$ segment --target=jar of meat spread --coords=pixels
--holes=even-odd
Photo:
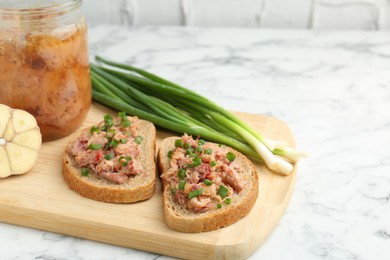
[[[89,71],[89,64],[87,44],[87,27],[81,12],[82,0],[0,0],[0,103],[5,104],[11,107],[25,110],[34,115],[40,127],[44,142],[64,137],[76,130],[81,124],[87,113],[91,103],[91,85]]]

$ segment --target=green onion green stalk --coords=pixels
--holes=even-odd
[[[96,58],[100,65],[91,64],[91,79],[93,88],[92,95],[94,100],[114,109],[125,112],[131,115],[150,121],[159,126],[182,134],[185,133],[196,136],[200,136],[211,141],[227,145],[232,147],[252,158],[262,161],[273,171],[287,175],[294,169],[292,163],[297,162],[300,158],[306,156],[306,154],[289,147],[283,142],[276,141],[265,138],[233,114],[210,100],[193,91],[148,72],[135,67],[111,61],[98,56]]]

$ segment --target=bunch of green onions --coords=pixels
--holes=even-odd
[[[182,134],[186,133],[195,136],[199,136],[205,139],[232,147],[252,158],[263,161],[270,169],[278,173],[288,175],[293,169],[293,164],[301,157],[306,156],[303,152],[287,147],[286,143],[270,140],[262,136],[244,122],[230,112],[195,92],[139,68],[107,60],[97,55],[96,59],[100,65],[91,64],[91,77],[93,89],[92,91],[93,99],[109,107],[152,122],[159,126]]]

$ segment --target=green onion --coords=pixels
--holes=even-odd
[[[193,199],[192,198],[200,196],[203,192],[203,188],[199,188],[201,189],[194,190],[189,193],[188,196],[189,199]]]
[[[110,114],[106,114],[104,117],[104,122],[111,121],[113,120],[113,118]]]
[[[91,134],[95,133],[99,133],[100,131],[100,129],[96,126],[92,126],[90,130],[90,131]]]
[[[194,153],[195,149],[192,147],[190,147],[186,149],[186,155],[188,155]]]
[[[204,149],[200,146],[196,147],[196,149],[197,152],[202,152],[203,150]]]
[[[131,157],[129,156],[121,156],[118,160],[119,164],[122,166],[127,166],[129,162],[130,160],[131,162]]]
[[[178,176],[181,180],[182,179],[186,178],[187,174],[186,176],[186,170],[184,168],[180,168],[178,171]]]
[[[127,143],[127,139],[126,138],[122,138],[118,141],[122,144],[126,144]]]
[[[171,159],[173,154],[173,151],[169,151],[167,155],[169,159]]]
[[[218,190],[217,193],[217,194],[221,196],[222,200],[223,199],[227,196],[228,192],[228,188],[224,187],[226,186],[221,185]]]
[[[225,200],[225,204],[229,205],[231,202],[231,198],[226,198]]]
[[[113,119],[111,115],[108,114],[104,116],[104,124],[106,128],[107,129],[108,129],[114,125]]]
[[[106,138],[110,139],[111,138],[115,135],[115,130],[114,129],[110,129],[108,130],[107,130],[106,134]]]
[[[119,142],[118,140],[114,139],[112,141],[111,139],[110,145],[111,147],[116,148],[118,146]]]
[[[222,204],[219,203],[215,206],[219,209],[222,207]]]
[[[200,157],[195,157],[192,162],[192,164],[189,164],[188,167],[193,168],[202,164],[202,161]]]
[[[88,176],[89,172],[89,169],[85,167],[82,167],[81,170],[81,175],[84,176]]]
[[[207,179],[205,179],[204,182],[207,186],[211,186],[213,184],[212,181],[211,181]]]
[[[122,120],[127,119],[126,114],[126,112],[122,111],[120,112],[118,112],[118,118],[119,116]]]
[[[131,121],[130,121],[126,119],[127,120],[123,120],[122,123],[122,127],[126,128],[127,127],[131,126]]]
[[[238,141],[225,136],[223,136],[219,133],[209,131],[198,126],[194,126],[194,125],[189,128],[189,124],[183,124],[171,121],[162,117],[158,115],[152,114],[135,107],[126,103],[119,99],[113,98],[104,94],[103,92],[98,92],[96,88],[92,90],[93,98],[99,102],[120,110],[124,110],[128,111],[133,114],[150,121],[164,128],[183,133],[191,131],[195,134],[200,134],[208,138],[217,142],[221,142],[224,140],[237,149],[253,157],[257,154],[246,145]]]
[[[137,136],[134,140],[135,143],[140,144],[141,144],[141,143],[143,139],[143,137],[141,136]]]
[[[99,57],[95,58],[102,66],[91,64],[91,77],[93,88],[92,92],[94,100],[121,111],[148,120],[161,127],[181,133],[186,133],[195,136],[201,136],[205,139],[230,146],[254,159],[262,161],[272,170],[285,174],[291,173],[293,166],[288,160],[295,162],[306,154],[283,145],[279,142],[267,139],[258,133],[230,112],[195,92],[148,72],[131,66],[110,61]],[[105,124],[108,129],[110,124]],[[185,147],[179,145],[175,147]]]
[[[93,86],[93,90],[102,93],[105,97],[109,97],[111,99],[119,99],[124,102],[135,105],[143,110],[143,111],[152,112],[148,107],[142,104],[130,96],[126,94],[125,89],[121,88],[118,88],[117,82],[110,80],[110,81],[100,75],[105,72],[91,64],[90,69],[91,67],[91,79]],[[124,109],[119,109],[122,110]]]
[[[182,140],[181,139],[177,139],[175,142],[175,147],[182,147]]]
[[[180,180],[179,184],[178,189],[183,190],[184,190],[184,189],[186,182],[185,180]]]
[[[102,148],[102,144],[90,144],[89,146],[88,144],[88,149],[93,150],[100,150],[98,149]]]
[[[209,155],[212,154],[212,150],[213,149],[209,148],[205,150],[204,153]]]
[[[109,120],[105,123],[106,129],[107,129],[111,128],[114,124],[115,123],[111,120]]]
[[[234,153],[230,152],[229,151],[226,155],[226,157],[230,162],[234,161],[236,157]]]
[[[171,189],[171,193],[172,195],[176,193],[176,189],[172,188]]]
[[[217,162],[216,164],[216,161],[211,161],[210,164],[211,167],[216,166]]]
[[[199,139],[198,141],[198,145],[202,146],[203,145],[205,144],[205,140],[203,139]]]
[[[109,153],[107,154],[106,154],[104,158],[107,160],[110,160],[114,158],[115,156],[115,154],[113,153]]]

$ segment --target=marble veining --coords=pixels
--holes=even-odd
[[[294,133],[298,147],[309,152],[311,156],[300,163],[296,185],[291,202],[276,229],[263,246],[252,255],[249,259],[329,259],[384,260],[390,258],[390,48],[390,34],[382,32],[340,31],[276,30],[198,28],[190,27],[137,27],[97,26],[90,28],[90,49],[91,57],[96,54],[145,68],[201,93],[228,109],[274,116],[286,122]],[[0,224],[1,259],[168,259],[169,257],[5,224]]]

